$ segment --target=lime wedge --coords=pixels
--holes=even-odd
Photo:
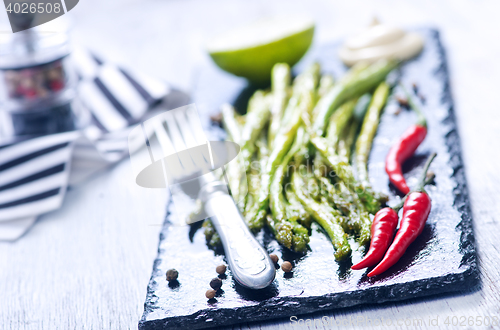
[[[277,63],[286,63],[292,66],[299,61],[311,45],[314,33],[314,23],[311,19],[304,17],[284,17],[262,20],[250,25],[232,30],[214,39],[206,46],[211,57],[220,68],[235,75],[247,78],[251,82],[257,85],[266,84],[270,79],[272,67]]]

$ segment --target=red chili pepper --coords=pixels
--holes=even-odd
[[[365,256],[361,261],[351,267],[352,270],[357,270],[372,266],[381,261],[393,237],[399,220],[397,211],[390,207],[386,207],[377,212],[374,218],[371,229],[371,241],[368,253]]]
[[[381,262],[370,272],[368,273],[368,277],[379,275],[384,272],[396,263],[406,251],[409,246],[422,232],[431,209],[431,200],[427,193],[423,189],[425,182],[426,174],[429,167],[436,154],[434,153],[429,158],[425,166],[420,186],[417,190],[410,193],[405,200],[403,208],[403,215],[399,229],[392,243]]]
[[[422,232],[431,209],[431,201],[426,192],[411,192],[407,198],[404,205],[403,214],[400,227],[393,242],[387,251],[383,259],[368,275],[370,277],[378,275],[384,272],[397,262],[405,252],[409,246]]]
[[[398,141],[390,150],[386,158],[385,169],[392,184],[400,191],[406,195],[410,191],[402,172],[402,165],[408,158],[412,156],[419,145],[425,138],[427,131],[427,127],[416,124],[408,128]]]
[[[380,262],[383,258],[394,236],[394,233],[399,220],[398,213],[403,206],[407,196],[405,196],[401,203],[391,208],[387,207],[382,209],[377,212],[374,218],[371,229],[371,244],[368,252],[361,261],[351,267],[352,270],[357,270],[373,266]],[[430,183],[434,178],[433,176],[429,178],[426,178],[425,185]]]
[[[411,191],[406,183],[406,182],[402,172],[402,165],[408,158],[412,156],[420,144],[425,139],[427,132],[427,124],[425,118],[421,112],[411,99],[409,94],[407,92],[408,101],[414,111],[416,111],[418,115],[417,123],[409,127],[400,138],[396,144],[391,148],[386,158],[385,169],[392,184],[396,186],[396,188],[406,195]]]

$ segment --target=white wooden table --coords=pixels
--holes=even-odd
[[[321,319],[324,315],[349,324],[341,328],[393,329],[488,328],[477,324],[485,316],[500,318],[500,252],[498,242],[500,203],[500,157],[498,143],[500,139],[500,119],[497,94],[500,89],[500,54],[498,6],[494,1],[440,1],[425,0],[417,2],[395,1],[305,1],[287,0],[269,1],[259,0],[250,2],[225,0],[208,1],[110,0],[82,0],[72,12],[75,23],[74,40],[114,60],[163,78],[188,92],[199,66],[209,60],[203,49],[203,44],[210,35],[261,16],[282,13],[306,12],[317,19],[316,43],[320,43],[338,39],[369,22],[374,14],[382,21],[405,26],[430,25],[439,27],[448,54],[454,99],[469,187],[482,283],[481,288],[473,292],[374,306],[366,306],[299,317]],[[157,251],[158,236],[165,211],[166,192],[139,188],[133,184],[128,161],[124,161],[108,171],[69,191],[62,209],[42,216],[31,230],[15,243],[0,243],[0,329],[117,329],[136,328],[143,309],[147,286]],[[295,329],[288,319],[240,325],[235,329]],[[474,326],[445,326],[446,317],[474,317]],[[380,326],[375,319],[392,320],[393,326]],[[318,320],[310,329],[337,328],[322,325]],[[423,324],[408,326],[408,320],[423,319]],[[438,317],[439,328],[430,323]],[[366,324],[349,322],[358,319]],[[2,11],[0,19],[7,17]]]

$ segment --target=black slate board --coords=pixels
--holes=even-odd
[[[427,190],[433,201],[432,211],[422,234],[410,247],[404,257],[384,275],[374,278],[366,277],[367,270],[350,271],[351,261],[338,264],[333,257],[333,247],[324,234],[314,226],[310,244],[311,250],[305,256],[297,255],[280,247],[269,232],[263,230],[257,238],[269,252],[278,254],[280,261],[287,260],[294,262],[293,276],[285,276],[282,270],[278,269],[275,280],[270,287],[257,291],[244,289],[233,280],[229,270],[222,286],[223,292],[214,302],[208,302],[204,295],[209,286],[210,279],[216,276],[215,267],[224,261],[224,256],[207,249],[202,230],[195,231],[186,226],[171,226],[168,214],[161,234],[158,257],[155,263],[148,290],[144,313],[139,325],[140,329],[196,329],[308,313],[321,310],[407,299],[468,289],[479,283],[469,202],[449,86],[445,54],[437,31],[432,29],[419,29],[426,39],[424,51],[416,58],[404,64],[401,69],[401,80],[407,86],[414,82],[419,86],[419,92],[426,98],[422,108],[428,120],[429,130],[427,138],[404,168],[409,185],[415,184],[420,170],[428,154],[435,152],[439,153],[431,168],[436,175],[435,185],[428,186]],[[370,158],[369,172],[374,188],[389,195],[394,205],[400,198],[389,185],[384,169],[384,159],[390,147],[416,117],[411,111],[403,111],[398,115],[393,114],[396,106],[394,102],[388,104],[382,118]],[[211,67],[200,72],[194,94],[194,99],[202,116],[213,114],[222,102],[228,101],[241,105],[251,92],[242,79],[235,78]],[[321,63],[324,71],[340,76],[345,69],[336,56],[337,45],[326,45],[312,50],[298,65],[298,71],[315,59]],[[178,285],[169,286],[165,279],[165,271],[174,267],[180,272]],[[362,259],[362,250],[353,251],[352,262]],[[392,92],[402,94],[396,87]],[[354,242],[353,250],[358,246]]]

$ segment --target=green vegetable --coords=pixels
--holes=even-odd
[[[382,82],[387,74],[396,66],[395,62],[382,61],[371,65],[364,63],[355,66],[336,83],[330,75],[320,75],[320,65],[315,63],[291,81],[290,66],[284,63],[276,64],[272,70],[270,91],[257,90],[250,99],[247,114],[241,117],[229,104],[222,107],[223,124],[230,139],[242,146],[237,159],[227,164],[226,171],[232,194],[250,230],[255,234],[266,224],[280,244],[293,251],[302,253],[307,251],[310,238],[311,222],[315,221],[326,233],[334,246],[336,260],[342,260],[349,257],[352,251],[346,238],[350,235],[363,245],[370,241],[371,222],[370,213],[374,214],[380,209],[382,197],[375,193],[368,184],[366,167],[373,138],[377,130],[378,120],[388,94],[388,86]],[[215,248],[220,246],[220,238],[210,221],[206,220],[203,224],[208,245]],[[353,167],[349,162],[352,148],[356,144],[357,165],[361,180],[355,179]],[[357,131],[361,131],[360,136],[355,144]],[[369,93],[378,85],[373,97]]]
[[[262,188],[262,178],[263,174],[262,172],[266,165],[268,160],[268,154],[267,143],[261,138],[256,144],[258,148],[257,159],[252,164],[249,169],[247,176],[249,180],[249,185],[247,200],[244,214],[248,227],[254,232],[258,232],[264,225],[268,207],[260,209],[259,198],[260,191]]]
[[[338,196],[342,198],[351,202],[351,207],[349,216],[350,218],[350,225],[352,226],[352,230],[358,235],[358,242],[363,245],[367,244],[370,240],[371,230],[372,221],[365,207],[359,197],[347,188],[343,182],[339,182],[336,186],[336,191]]]
[[[268,121],[270,116],[270,103],[268,95],[261,91],[256,91],[249,102],[248,111],[246,118],[245,124],[242,130],[241,137],[241,148],[240,152],[244,155],[244,160],[249,160],[253,153],[253,148],[257,139]]]
[[[334,256],[338,260],[342,260],[350,256],[352,251],[347,239],[346,233],[344,232],[340,223],[341,221],[339,212],[330,207],[319,203],[306,194],[303,189],[304,183],[297,172],[292,173],[292,186],[297,197],[302,205],[313,218],[327,233],[336,251]]]
[[[288,187],[285,192],[288,203],[287,206],[287,217],[290,219],[297,219],[296,221],[309,230],[310,230],[312,221],[312,217],[302,206],[297,196],[291,187]]]
[[[365,115],[366,111],[371,100],[371,94],[363,94],[358,100],[355,107],[353,112],[353,116],[340,135],[339,140],[337,146],[337,152],[339,156],[344,158],[347,163],[351,156],[352,148],[356,139],[356,135]]]
[[[384,82],[378,86],[373,95],[373,97],[363,122],[359,136],[356,142],[356,161],[358,177],[363,185],[369,186],[368,167],[368,160],[374,137],[376,133],[380,119],[380,115],[385,105],[390,89],[389,85]]]
[[[292,144],[298,129],[301,123],[301,114],[309,112],[313,105],[314,99],[314,89],[317,83],[313,81],[307,82],[315,79],[315,75],[308,72],[307,71],[304,79],[300,85],[303,88],[297,88],[293,93],[300,93],[300,98],[297,107],[293,109],[288,121],[280,128],[273,143],[273,148],[268,159],[261,178],[261,187],[259,196],[257,200],[258,207],[250,216],[250,218],[259,216],[268,208],[269,202],[269,191],[272,178],[276,169],[283,159],[289,150]]]
[[[272,217],[268,217],[268,224],[278,241],[288,248],[298,252],[304,252],[309,242],[309,236],[308,229],[298,222],[299,214],[295,217],[288,217],[287,209],[290,209],[290,205],[286,199],[283,192],[284,181],[288,164],[291,158],[300,148],[303,143],[304,131],[301,129],[298,133],[295,142],[290,151],[276,170],[271,183],[270,192],[270,208],[272,213]]]
[[[323,136],[331,114],[343,103],[349,99],[359,96],[367,92],[383,81],[389,72],[396,67],[397,62],[393,61],[380,61],[368,67],[360,69],[360,71],[348,76],[337,84],[319,100],[314,111],[318,114],[313,127],[313,131],[319,136]]]
[[[271,147],[275,137],[280,127],[282,118],[289,99],[288,90],[290,85],[291,75],[289,64],[283,63],[279,63],[273,66],[271,77],[271,82],[272,100],[271,115],[268,135],[269,147]]]
[[[212,223],[209,219],[205,219],[202,225],[206,239],[207,243],[210,247],[215,249],[220,247],[222,246],[222,242],[219,235],[216,231],[215,228]]]
[[[343,159],[337,155],[333,149],[328,147],[325,139],[317,136],[311,139],[311,142],[320,153],[328,164],[334,171],[338,178],[346,184],[349,189],[357,194],[363,203],[368,212],[375,214],[380,208],[381,204],[370,187],[366,187],[359,183],[354,176],[351,166]]]
[[[223,126],[229,137],[233,142],[237,143],[241,143],[241,135],[242,125],[238,121],[236,112],[233,106],[228,104],[224,104],[221,108],[222,120]]]
[[[352,117],[355,106],[357,102],[357,99],[353,99],[348,101],[339,107],[330,118],[327,133],[326,138],[330,146],[334,147],[335,149],[337,145],[340,138],[341,133],[345,128],[349,122]]]
[[[329,74],[325,74],[321,76],[319,83],[318,92],[318,96],[321,97],[323,96],[334,86],[335,80],[333,76]]]

